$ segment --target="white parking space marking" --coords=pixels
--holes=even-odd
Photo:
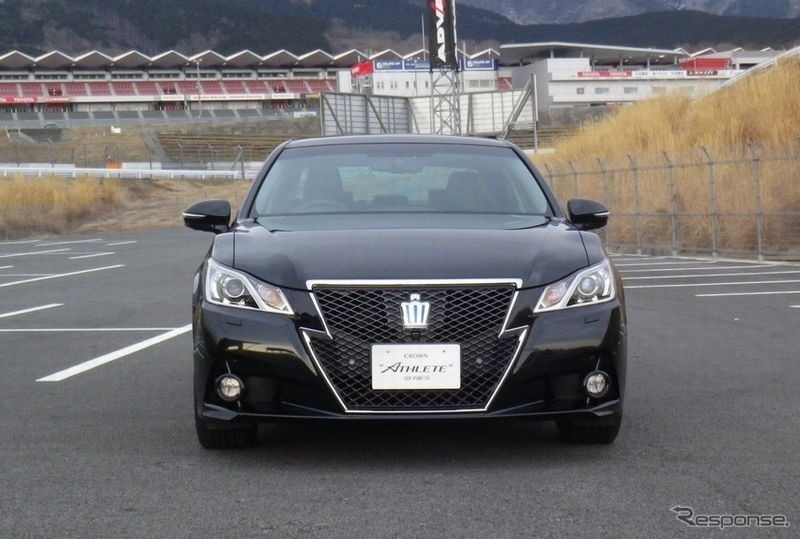
[[[193,325],[189,324],[182,327],[132,345],[74,366],[42,378],[35,381],[39,382],[60,382],[116,360],[156,345],[191,331]]]
[[[18,257],[39,255],[46,254],[60,253],[64,252],[71,251],[71,248],[64,248],[62,249],[58,249],[52,250],[31,252],[19,253],[0,255],[0,258],[7,258]]]
[[[0,278],[7,277],[40,277],[54,275],[52,274],[0,274]]]
[[[0,270],[9,269],[11,269],[15,266],[11,266],[9,265],[7,266],[0,266]]]
[[[794,305],[792,306],[789,307],[795,309],[800,309],[800,305]]]
[[[95,239],[82,240],[66,241],[55,242],[41,243],[35,247],[44,247],[65,245],[78,244],[92,243],[101,242],[102,240],[100,237]]]
[[[779,291],[757,292],[745,292],[731,293],[709,294],[696,294],[695,297],[722,297],[745,296],[777,295],[789,295],[800,294],[800,289],[795,291]]]
[[[90,273],[103,271],[125,267],[124,263],[117,265],[103,267],[84,270],[60,274],[55,274],[46,276],[27,279],[19,281],[15,281],[8,283],[4,283],[0,284],[0,288],[15,286],[40,281],[54,279]]]
[[[617,253],[615,254],[610,254],[609,256],[613,258],[620,257],[624,258],[625,257],[629,257],[642,259],[647,258],[668,258],[664,256],[660,257],[654,257],[650,255],[640,254],[633,254]]]
[[[97,253],[78,256],[74,256],[68,258],[71,260],[74,260],[90,258],[105,256],[117,254],[114,252],[100,252],[102,253]]]
[[[0,314],[0,319],[6,318],[10,318],[16,316],[39,311],[45,310],[57,307],[63,306],[63,303],[57,303],[55,304],[50,304],[11,312]]]
[[[640,262],[645,259],[641,257],[637,258],[625,258],[618,256],[611,255],[609,258],[613,259],[615,264],[619,262]],[[646,260],[665,260],[668,258],[665,256],[655,256]]]
[[[178,328],[162,327],[146,327],[135,328],[130,328],[23,328],[15,329],[11,328],[5,329],[0,329],[0,333],[68,333],[73,332],[77,333],[108,332],[144,332],[167,331],[171,331]]]
[[[800,280],[777,280],[775,281],[747,281],[733,282],[711,283],[692,283],[670,284],[645,285],[625,286],[625,290],[632,289],[672,288],[704,287],[713,286],[730,286],[753,285],[783,284],[794,283],[800,283]]]
[[[614,264],[618,267],[624,267],[647,266],[661,266],[684,265],[711,264],[714,262],[709,261],[708,262],[702,261],[678,261],[676,262],[642,262],[626,263]]]
[[[800,270],[794,271],[779,271],[757,272],[726,273],[708,274],[667,275],[631,277],[624,277],[624,281],[643,280],[683,279],[688,278],[709,278],[747,276],[778,275],[795,274],[800,274]]]
[[[133,244],[137,243],[137,240],[133,240],[131,241],[127,241],[115,242],[106,244],[106,246],[116,246]]]
[[[20,240],[18,241],[10,241],[0,242],[0,245],[13,245],[26,244],[37,243],[43,240]]]
[[[699,271],[718,270],[749,269],[771,267],[775,267],[775,265],[769,264],[761,265],[751,264],[749,265],[727,266],[717,266],[711,265],[703,267],[687,268],[670,268],[648,269],[624,270],[620,270],[620,273],[645,273],[683,271]]]

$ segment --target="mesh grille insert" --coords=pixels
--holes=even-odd
[[[312,337],[311,344],[316,356],[339,396],[349,410],[405,411],[463,409],[481,409],[485,407],[512,359],[518,341],[516,337],[498,339],[514,293],[512,285],[470,286],[466,287],[428,288],[408,288],[316,287],[314,292],[333,340]],[[372,344],[450,343],[461,345],[461,390],[420,390],[376,391],[372,389],[370,356]],[[403,328],[401,304],[409,301],[410,294],[420,294],[423,301],[430,303],[429,327],[424,330],[407,330]]]

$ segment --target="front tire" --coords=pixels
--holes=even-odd
[[[256,424],[243,426],[216,428],[211,428],[208,422],[195,416],[196,431],[198,440],[202,447],[209,449],[238,449],[250,447],[255,443],[257,425]]]
[[[620,429],[622,417],[618,416],[611,420],[593,421],[589,422],[585,420],[581,421],[569,420],[557,421],[557,427],[559,435],[562,441],[573,444],[609,444],[615,441]]]

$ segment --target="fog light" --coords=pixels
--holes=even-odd
[[[216,384],[217,393],[222,399],[229,402],[238,400],[243,390],[243,382],[237,376],[230,374],[224,374],[217,379]]]
[[[609,376],[605,373],[601,371],[595,371],[588,374],[585,378],[583,383],[586,394],[592,398],[601,398],[607,393],[610,386]]]

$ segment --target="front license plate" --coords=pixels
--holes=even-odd
[[[456,344],[416,344],[390,345],[376,344],[371,347],[372,390],[444,390],[461,389],[461,369],[460,346]]]

